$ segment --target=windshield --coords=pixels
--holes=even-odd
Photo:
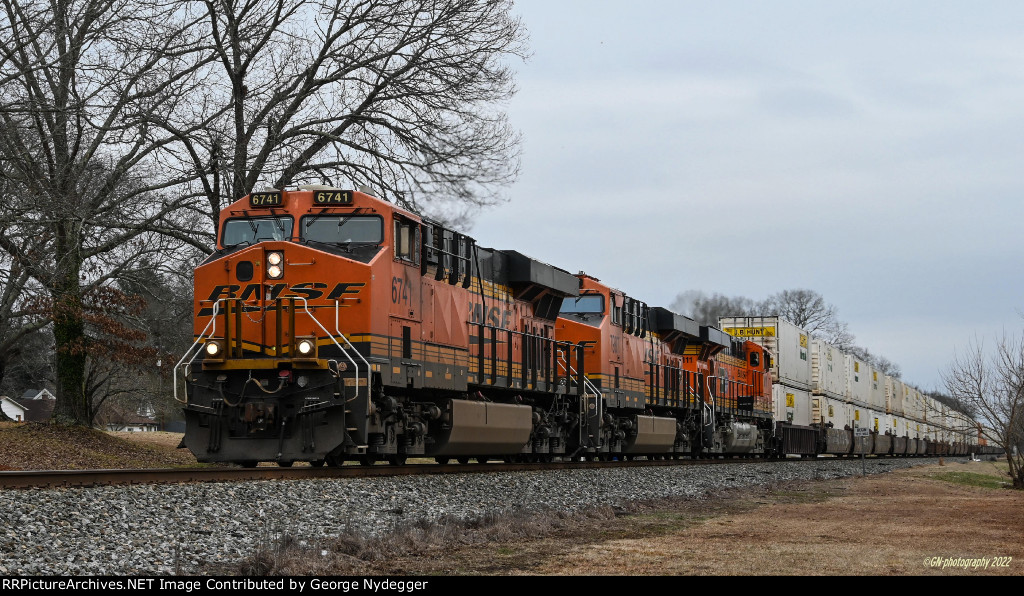
[[[283,216],[279,217],[273,217],[246,219],[230,219],[226,221],[221,241],[222,245],[226,247],[234,246],[244,243],[254,244],[264,240],[287,240],[291,238],[294,219],[290,216]]]
[[[604,310],[604,303],[603,296],[597,295],[588,295],[575,298],[567,298],[563,300],[560,312],[565,313],[603,314]]]
[[[377,244],[383,242],[383,219],[378,216],[321,216],[306,216],[301,220],[300,233],[302,239],[325,243],[337,244],[356,243],[372,243]]]

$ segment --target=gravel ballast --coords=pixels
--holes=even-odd
[[[714,490],[766,486],[797,480],[835,479],[862,474],[862,461],[825,459],[810,461],[497,473],[475,473],[355,479],[328,479],[50,489],[0,490],[0,576],[53,575],[202,575],[209,564],[231,563],[252,554],[259,545],[273,544],[282,534],[312,542],[348,533],[378,534],[421,519],[437,520],[448,516],[467,520],[496,512],[543,508],[567,511],[663,498],[698,498]],[[870,475],[939,461],[935,459],[867,459],[863,464]],[[949,463],[967,459],[947,457]]]

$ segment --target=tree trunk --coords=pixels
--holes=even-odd
[[[61,422],[88,426],[90,419],[89,408],[86,402],[84,389],[86,354],[86,338],[80,296],[74,295],[67,295],[54,298],[58,305],[55,312],[54,323],[56,378],[56,399],[54,418]]]
[[[75,222],[58,226],[58,251],[60,279],[52,288],[56,378],[56,400],[54,418],[57,422],[88,426],[91,421],[91,414],[85,391],[87,344],[80,279],[81,269],[80,235]]]

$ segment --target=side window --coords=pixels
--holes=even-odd
[[[749,361],[751,367],[755,368],[759,367],[760,363],[760,358],[758,352],[751,352]]]
[[[621,326],[622,322],[622,307],[619,300],[619,297],[614,294],[610,294],[610,298],[612,307],[611,311],[612,317],[612,323]]]
[[[395,259],[405,261],[413,264],[418,265],[420,260],[420,233],[419,226],[415,223],[396,218],[394,221],[394,251]]]

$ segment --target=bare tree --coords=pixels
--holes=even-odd
[[[813,336],[823,340],[844,351],[851,346],[854,338],[846,323],[839,320],[835,306],[826,302],[820,293],[806,289],[785,290],[771,296],[758,305],[758,310],[766,314],[777,315],[806,330]]]
[[[37,299],[37,288],[27,270],[18,263],[13,261],[0,251],[0,386],[4,386],[4,381],[9,367],[25,359],[25,348],[34,346],[35,342],[26,341],[28,337],[37,333],[50,322],[44,314]]]
[[[87,358],[93,346],[87,330],[98,322],[88,308],[102,303],[102,289],[146,254],[158,254],[171,248],[168,238],[200,244],[171,219],[188,199],[178,189],[187,179],[164,165],[175,158],[169,147],[177,138],[152,126],[153,117],[190,109],[198,87],[204,47],[188,11],[179,6],[147,0],[0,0],[0,157],[4,184],[0,204],[0,248],[46,290],[56,346],[56,417],[83,424],[89,421],[89,403],[85,395]],[[199,117],[190,126],[205,126]]]
[[[738,316],[751,316],[759,314],[754,301],[745,297],[729,297],[719,293],[714,293],[709,296],[698,290],[690,290],[678,295],[669,308],[681,314],[685,314],[702,325],[719,326],[719,317]]]
[[[514,93],[513,77],[505,59],[525,55],[525,29],[511,14],[510,0],[208,0],[193,4],[204,10],[201,31],[214,44],[202,94],[192,98],[209,123],[200,129],[187,127],[193,116],[183,110],[152,119],[180,140],[183,175],[198,174],[195,190],[209,201],[209,215],[216,225],[220,207],[249,193],[258,185],[278,187],[307,183],[367,186],[404,207],[450,221],[466,217],[476,209],[501,199],[498,190],[517,176],[519,141],[499,105]]]
[[[969,344],[965,354],[958,356],[941,375],[950,396],[974,409],[984,437],[1004,450],[1014,488],[1024,490],[1024,339],[1004,336],[996,342],[994,354],[985,353],[983,342],[977,340]]]
[[[19,396],[27,389],[46,388],[53,392],[55,388],[54,379],[53,338],[51,328],[47,326],[23,336],[5,356],[4,369],[4,376],[0,385],[0,395]]]
[[[706,325],[718,325],[719,317],[732,316],[779,316],[804,329],[813,336],[823,340],[843,350],[853,347],[854,335],[849,332],[847,323],[840,321],[835,307],[827,303],[819,293],[804,289],[780,291],[759,302],[742,296],[730,297],[717,293],[707,295],[700,291],[688,291],[678,295],[670,307]]]

